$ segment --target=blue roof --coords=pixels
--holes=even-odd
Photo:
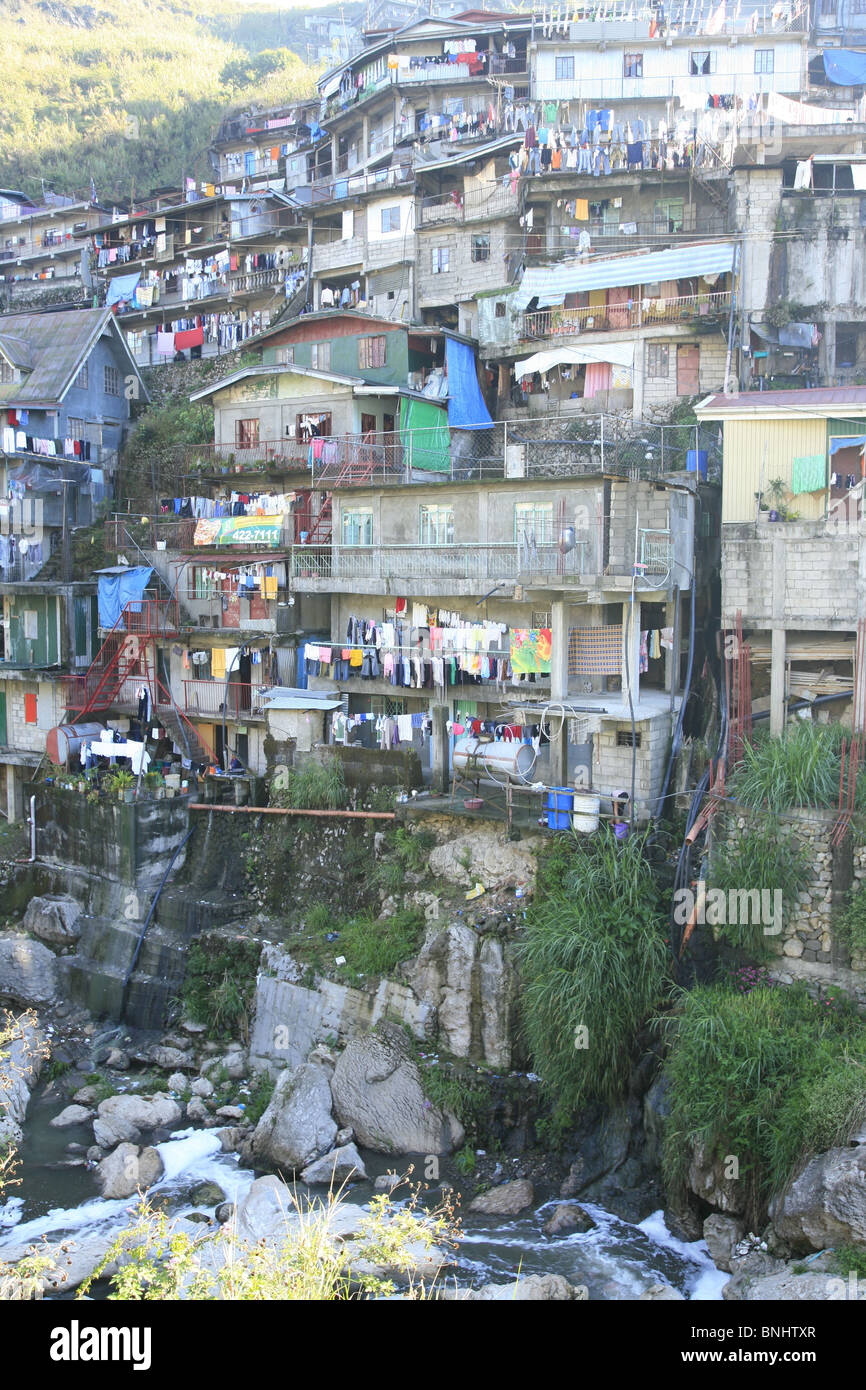
[[[737,247],[733,241],[695,244],[662,250],[582,261],[577,259],[556,265],[526,269],[513,302],[515,309],[524,310],[532,298],[537,296],[540,307],[561,303],[565,295],[599,289],[656,283],[691,276],[729,272],[734,269]]]

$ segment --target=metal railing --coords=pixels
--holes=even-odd
[[[265,468],[276,466],[295,471],[307,466],[310,446],[289,438],[281,440],[243,444],[233,443],[187,446],[184,451],[185,464],[188,468],[201,473],[213,472],[225,475],[234,473],[257,472]]]
[[[231,681],[227,684],[222,678],[184,680],[184,709],[187,715],[225,715],[235,719],[264,717],[261,702],[261,692],[265,688],[262,683],[255,683]]]
[[[694,219],[691,226],[681,225],[673,231],[665,221],[630,222],[624,217],[616,226],[592,219],[588,224],[575,224],[573,235],[551,227],[544,243],[527,247],[527,258],[534,261],[560,254],[576,255],[580,233],[585,230],[589,233],[592,253],[634,249],[645,244],[681,244],[690,240],[725,235],[729,232],[724,215],[708,216],[702,213]],[[633,229],[627,232],[620,230],[623,225]]]
[[[703,317],[712,318],[728,313],[731,305],[731,291],[721,291],[712,293],[679,296],[671,298],[651,297],[633,298],[618,304],[572,308],[553,308],[534,311],[523,315],[522,335],[524,339],[570,336],[581,333],[614,331],[693,321]]]
[[[372,191],[390,188],[413,181],[414,175],[412,157],[406,153],[401,156],[401,164],[368,174],[360,173],[351,173],[336,179],[330,176],[322,180],[314,180],[311,187],[311,200],[312,204],[327,203],[357,197]]]
[[[480,188],[467,190],[463,196],[447,194],[437,198],[425,198],[422,203],[420,220],[422,226],[446,223],[458,223],[472,220],[476,218],[507,216],[517,213],[519,201],[518,193],[512,190],[508,181],[504,186],[501,181]]]
[[[654,574],[666,574],[673,564],[673,543],[670,530],[640,529],[640,563],[644,572]]]
[[[293,547],[291,560],[292,579],[367,580],[451,579],[512,580],[540,575],[574,577],[583,575],[588,542],[579,540],[573,549],[564,555],[556,544],[514,543],[510,544],[421,546],[396,545]]]

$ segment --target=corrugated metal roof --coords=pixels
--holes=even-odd
[[[12,406],[59,403],[105,327],[111,325],[135,375],[140,376],[110,308],[97,308],[56,312],[4,315],[0,320],[0,347],[8,358],[22,367],[32,366],[22,382],[4,383],[0,388],[0,404]],[[22,344],[26,347],[29,363],[22,360]],[[142,384],[141,389],[144,399],[150,399]]]
[[[666,250],[582,261],[576,260],[551,266],[529,268],[525,272],[514,301],[514,308],[524,310],[532,298],[537,296],[541,307],[561,300],[562,295],[600,289],[648,284],[685,277],[730,272],[734,269],[737,246],[732,242],[715,242],[672,248]]]
[[[802,416],[805,410],[814,410],[817,415],[827,416],[833,414],[833,407],[846,407],[857,415],[866,414],[866,387],[850,387],[846,388],[820,388],[767,392],[745,392],[738,395],[713,394],[697,404],[696,409],[710,419],[731,412],[737,412],[757,414],[795,411]]]

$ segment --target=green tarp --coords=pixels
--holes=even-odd
[[[808,492],[823,490],[826,484],[826,457],[822,454],[796,457],[793,459],[791,492],[795,495]]]
[[[446,410],[433,402],[404,397],[401,404],[400,431],[406,465],[414,469],[442,473],[450,473],[450,436]]]

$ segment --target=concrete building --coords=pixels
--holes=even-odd
[[[92,301],[94,286],[89,257],[82,245],[81,235],[106,221],[110,214],[93,200],[87,202],[48,193],[42,205],[13,190],[0,190],[0,312],[8,313],[39,308],[58,303],[83,305]]]
[[[866,568],[862,516],[866,430],[866,390],[862,387],[773,392],[710,397],[696,407],[700,420],[720,422],[724,435],[722,503],[722,626],[733,630],[739,614],[751,649],[753,708],[769,708],[772,733],[782,733],[790,701],[832,697],[825,703],[831,717],[851,721],[858,625],[865,616],[863,578]]]

